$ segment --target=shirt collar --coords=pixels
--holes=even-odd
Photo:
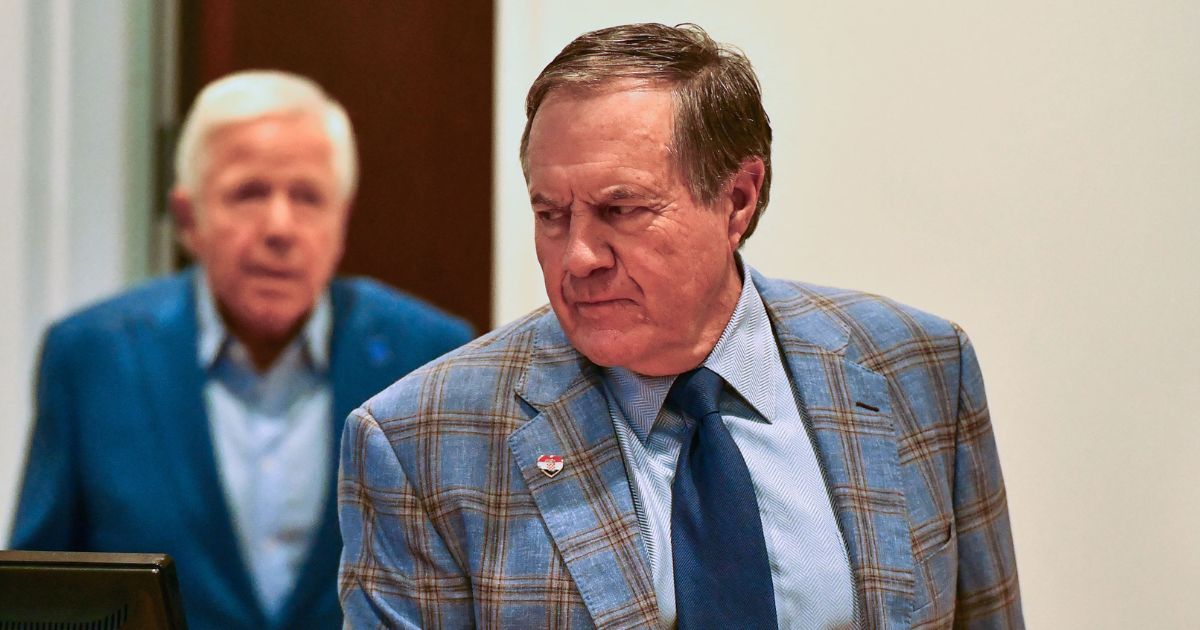
[[[747,271],[744,275],[742,291],[732,317],[703,365],[717,373],[769,423],[776,416],[775,401],[767,367],[781,363],[779,353],[762,298]]]
[[[733,314],[710,354],[702,364],[717,373],[769,423],[776,416],[775,401],[771,394],[770,381],[762,371],[756,368],[766,361],[780,361],[769,319],[760,295],[751,278],[751,269],[748,265],[744,268],[742,289]],[[604,382],[626,420],[640,440],[645,443],[662,408],[667,394],[678,375],[658,376],[645,376],[620,367],[602,368]]]
[[[207,370],[217,361],[225,347],[233,341],[216,307],[215,300],[208,283],[206,273],[201,269],[195,274],[198,333],[198,360],[201,367]],[[298,337],[291,343],[300,343],[311,366],[320,371],[326,371],[329,361],[329,341],[332,325],[332,308],[327,289],[319,295],[309,316]]]
[[[655,421],[664,403],[667,394],[677,376],[644,376],[621,367],[603,368],[604,383],[616,402],[626,421],[640,440],[646,444]]]

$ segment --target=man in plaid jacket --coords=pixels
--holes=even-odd
[[[343,607],[351,627],[712,627],[755,616],[740,626],[906,628],[1023,626],[1005,494],[978,364],[967,336],[954,324],[882,297],[764,278],[743,262],[737,250],[754,229],[769,197],[771,131],[753,71],[743,55],[714,43],[699,27],[640,24],[589,32],[567,45],[530,88],[521,154],[535,220],[535,243],[551,304],[432,363],[371,399],[349,417],[343,438],[339,510],[345,547],[340,578]],[[700,367],[717,381],[716,410],[694,413],[678,400]],[[744,495],[729,493],[736,477],[752,489],[748,521],[728,531],[696,504],[746,516]],[[699,473],[713,448],[737,464]],[[704,564],[724,556],[759,560]],[[692,502],[696,495],[718,497],[717,503]],[[713,447],[714,434],[733,438]],[[680,479],[695,481],[684,495]]]

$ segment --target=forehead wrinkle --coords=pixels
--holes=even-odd
[[[539,192],[531,195],[530,201],[531,205],[538,206],[544,206],[554,208],[563,208],[569,206],[569,202],[564,204]]]
[[[642,200],[646,201],[657,200],[662,197],[662,193],[653,182],[640,183],[636,182],[631,184],[620,183],[607,185],[596,189],[580,191],[577,200],[587,206],[600,207],[627,200]]]
[[[655,186],[641,184],[637,185],[618,184],[601,190],[594,200],[597,205],[629,200],[656,200],[662,195]]]

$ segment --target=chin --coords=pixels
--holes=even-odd
[[[613,330],[601,330],[599,331],[578,331],[568,334],[571,343],[578,351],[595,364],[605,367],[627,367],[639,357],[627,333]]]
[[[251,306],[242,312],[239,316],[245,328],[252,331],[258,336],[268,338],[281,338],[292,332],[297,322],[307,314],[308,310],[297,305],[260,304]]]

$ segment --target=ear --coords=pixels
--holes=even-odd
[[[730,182],[729,198],[732,206],[728,226],[728,233],[731,249],[736,250],[740,244],[741,239],[757,209],[757,204],[765,173],[765,162],[759,157],[749,157],[744,160]]]
[[[190,192],[176,185],[169,193],[169,205],[175,224],[176,237],[179,242],[194,259],[196,254],[195,250],[198,230],[197,223],[198,210]]]

